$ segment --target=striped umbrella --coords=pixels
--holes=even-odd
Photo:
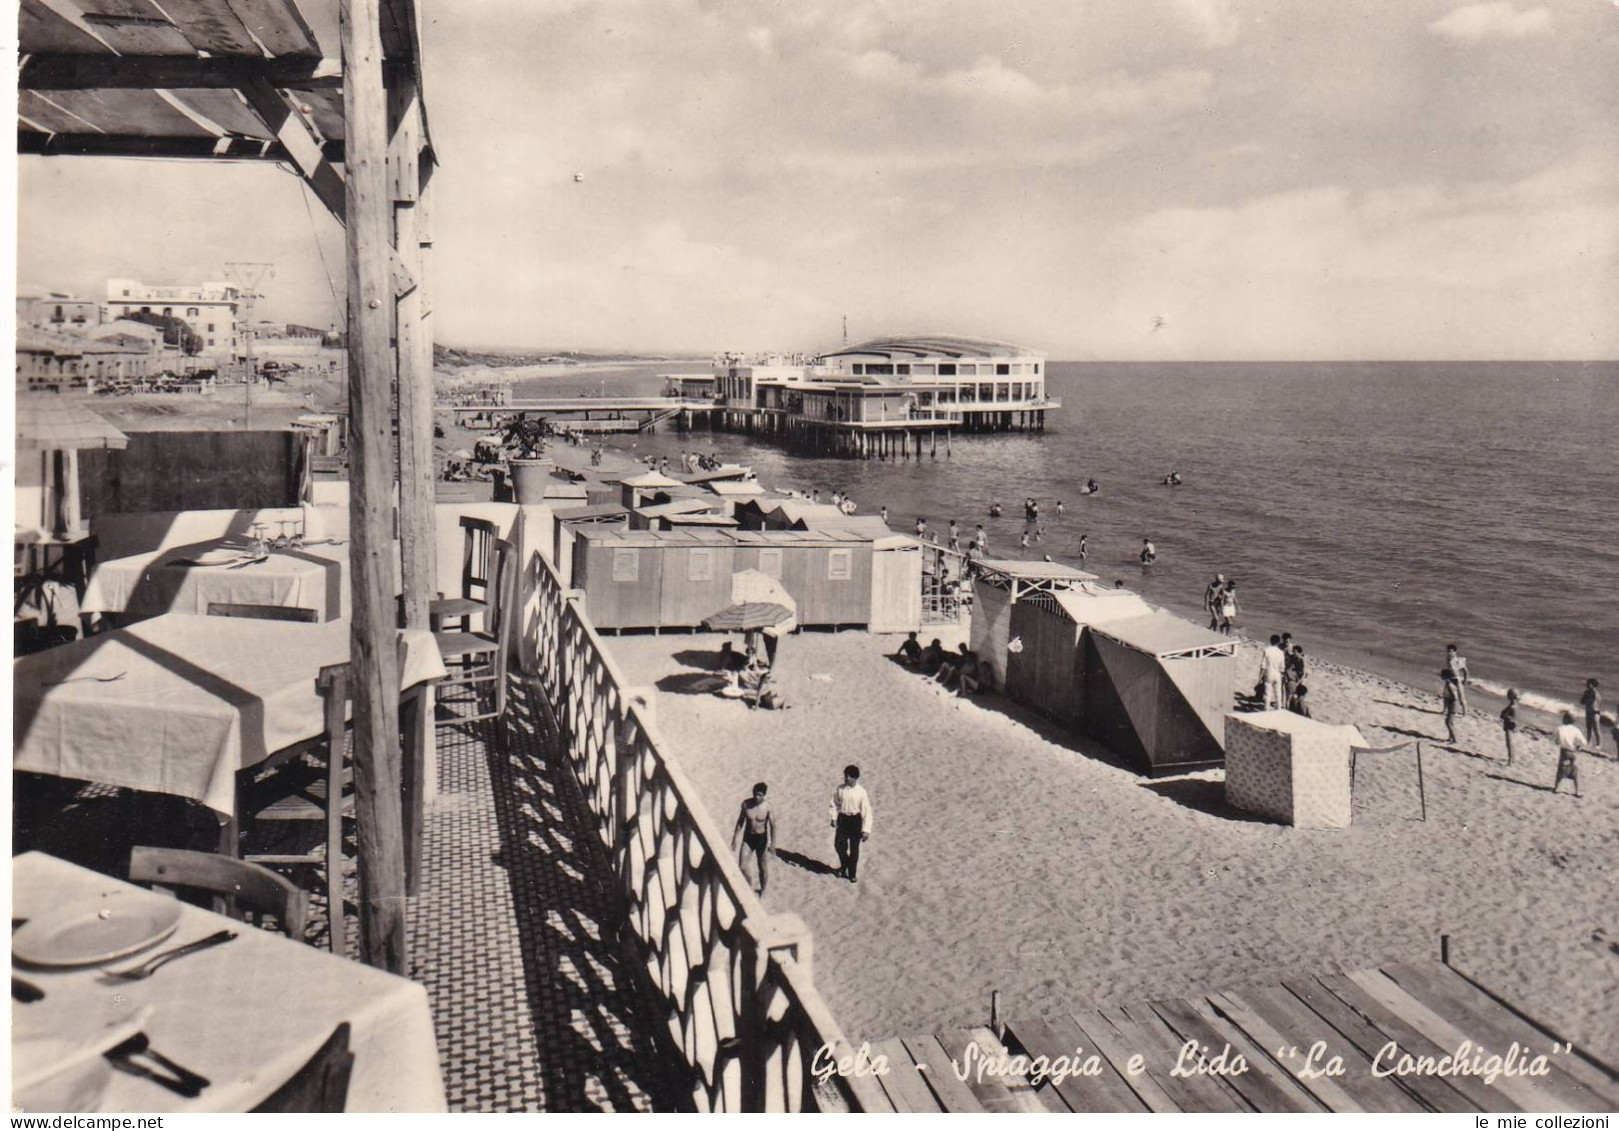
[[[794,620],[795,610],[774,602],[743,602],[729,607],[706,618],[703,623],[709,630],[726,632],[737,631],[745,632],[777,627]]]

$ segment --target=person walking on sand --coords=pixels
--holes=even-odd
[[[1087,556],[1088,538],[1087,534],[1082,533],[1079,538],[1078,555],[1081,567],[1083,567]]]
[[[1455,719],[1458,714],[1461,694],[1459,682],[1455,672],[1448,667],[1440,672],[1443,681],[1442,698],[1445,725],[1447,730],[1448,741],[1453,745],[1458,743],[1455,728]]]
[[[1229,580],[1225,587],[1220,607],[1220,615],[1219,630],[1223,635],[1231,636],[1241,611],[1237,596],[1237,583],[1233,580]]]
[[[1262,654],[1259,678],[1264,710],[1280,709],[1286,705],[1282,697],[1282,679],[1285,668],[1286,658],[1280,647],[1280,636],[1273,634]]]
[[[767,864],[770,851],[775,841],[773,818],[767,798],[768,786],[764,781],[753,785],[752,796],[742,802],[733,833],[733,850],[738,851],[738,862],[746,878],[749,871],[748,859],[750,855],[754,858],[757,872],[757,882],[755,890],[763,897],[767,884]]]
[[[1220,612],[1226,580],[1223,574],[1216,574],[1213,581],[1206,587],[1203,599],[1203,605],[1210,618],[1209,629],[1214,630],[1219,628]],[[1081,552],[1083,558],[1083,536]]]
[[[1513,765],[1514,751],[1514,738],[1518,728],[1517,717],[1517,707],[1520,694],[1517,689],[1509,689],[1507,693],[1507,703],[1500,715],[1506,751],[1506,765]]]
[[[1467,713],[1466,687],[1469,682],[1469,677],[1466,658],[1459,655],[1457,644],[1452,643],[1447,645],[1446,663],[1449,668],[1456,676],[1456,681],[1460,715],[1465,717]]]
[[[1557,728],[1555,735],[1559,758],[1553,789],[1555,794],[1565,778],[1573,784],[1576,798],[1582,797],[1577,774],[1577,753],[1587,745],[1579,727],[1575,726],[1573,713],[1565,710],[1562,715],[1562,725]]]
[[[1588,744],[1594,749],[1600,748],[1601,739],[1600,728],[1600,706],[1599,681],[1595,678],[1589,678],[1579,704],[1584,710],[1585,736]]]
[[[857,873],[862,844],[869,838],[873,825],[872,808],[867,790],[859,784],[860,772],[858,765],[851,764],[844,767],[844,782],[834,790],[829,818],[835,833],[835,848],[840,862],[836,874],[852,883],[857,883]]]

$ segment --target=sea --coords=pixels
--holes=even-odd
[[[767,440],[703,429],[612,437],[608,445],[643,457],[699,450],[752,467],[766,487],[848,493],[867,515],[887,506],[892,528],[909,533],[920,516],[943,538],[951,519],[961,525],[963,545],[981,522],[990,537],[990,557],[1041,558],[1078,565],[1079,539],[1087,536],[1086,569],[1136,590],[1153,603],[1202,620],[1202,593],[1217,572],[1237,581],[1244,634],[1256,639],[1287,630],[1309,653],[1437,691],[1447,643],[1456,643],[1483,691],[1522,690],[1526,705],[1550,710],[1578,700],[1588,677],[1600,678],[1609,707],[1619,695],[1619,362],[1130,363],[1050,362],[1047,390],[1062,401],[1042,432],[959,436],[922,459],[868,460],[798,456]],[[520,381],[516,395],[657,393],[663,373],[707,371],[701,364],[664,363],[619,371]],[[1026,496],[1039,501],[1040,540],[1021,549]],[[1151,538],[1159,557],[1149,570],[1137,562],[1143,538]],[[1101,491],[1081,497],[1079,487],[1094,477]],[[1181,473],[1181,487],[1162,484],[1171,470]]]

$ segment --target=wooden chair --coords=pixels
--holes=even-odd
[[[439,726],[499,717],[504,713],[507,697],[507,664],[517,600],[517,553],[512,543],[502,540],[496,543],[494,578],[483,632],[436,632],[435,639],[450,675],[440,684],[446,688],[460,685],[472,688],[472,700],[444,699],[446,703],[472,701],[476,712],[469,715],[450,715],[439,720]],[[493,685],[488,709],[480,709],[478,692],[485,683]]]
[[[460,596],[438,598],[429,602],[429,615],[435,631],[442,629],[444,621],[459,621],[462,632],[470,630],[472,617],[487,614],[490,601],[490,593],[495,571],[495,548],[499,538],[498,527],[491,521],[470,516],[462,516],[459,521],[464,533],[463,559]],[[492,622],[486,617],[482,623],[485,630],[492,629]]]
[[[266,779],[248,784],[241,792],[244,828],[256,823],[283,827],[325,823],[324,842],[301,852],[246,853],[242,859],[260,865],[319,868],[325,872],[330,948],[333,954],[344,954],[346,906],[343,895],[344,819],[352,808],[348,763],[346,715],[350,689],[350,667],[347,663],[322,667],[316,685],[324,703],[324,728],[321,737],[276,755],[271,764],[279,767]]]
[[[318,616],[317,610],[297,607],[218,603],[208,603],[207,616],[305,623],[316,623]]]
[[[355,1057],[349,1050],[350,1024],[343,1021],[310,1060],[272,1094],[252,1109],[252,1113],[343,1113],[346,1106],[346,1098]]]
[[[281,931],[293,939],[302,940],[307,920],[307,895],[293,883],[260,865],[215,854],[176,849],[137,846],[131,849],[129,876],[131,882],[149,884],[162,889],[184,888],[216,895],[216,910],[240,918],[243,907],[262,915],[273,915]]]

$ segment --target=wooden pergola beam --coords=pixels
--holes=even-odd
[[[343,219],[346,211],[344,179],[325,155],[321,141],[309,124],[281,91],[264,79],[250,79],[239,88],[249,106],[286,151],[316,196],[334,216]]]
[[[40,91],[102,89],[234,89],[254,80],[274,86],[302,89],[335,88],[342,84],[340,61],[316,57],[282,57],[259,59],[236,56],[209,57],[169,55],[153,56],[126,55],[34,54],[22,59],[18,75],[18,89]]]
[[[151,158],[181,158],[288,162],[294,159],[279,142],[239,136],[153,137],[134,135],[79,133],[52,133],[19,128],[17,144],[19,155]],[[345,148],[341,141],[325,142],[320,149],[326,161],[338,164],[343,163]]]
[[[354,759],[360,869],[361,949],[365,962],[408,976],[405,854],[401,813],[402,767],[398,711],[400,681],[392,571],[392,331],[394,298],[389,269],[393,219],[387,172],[387,107],[377,0],[341,0],[341,20],[347,153],[344,179],[350,384],[352,587],[351,660],[354,677]]]

